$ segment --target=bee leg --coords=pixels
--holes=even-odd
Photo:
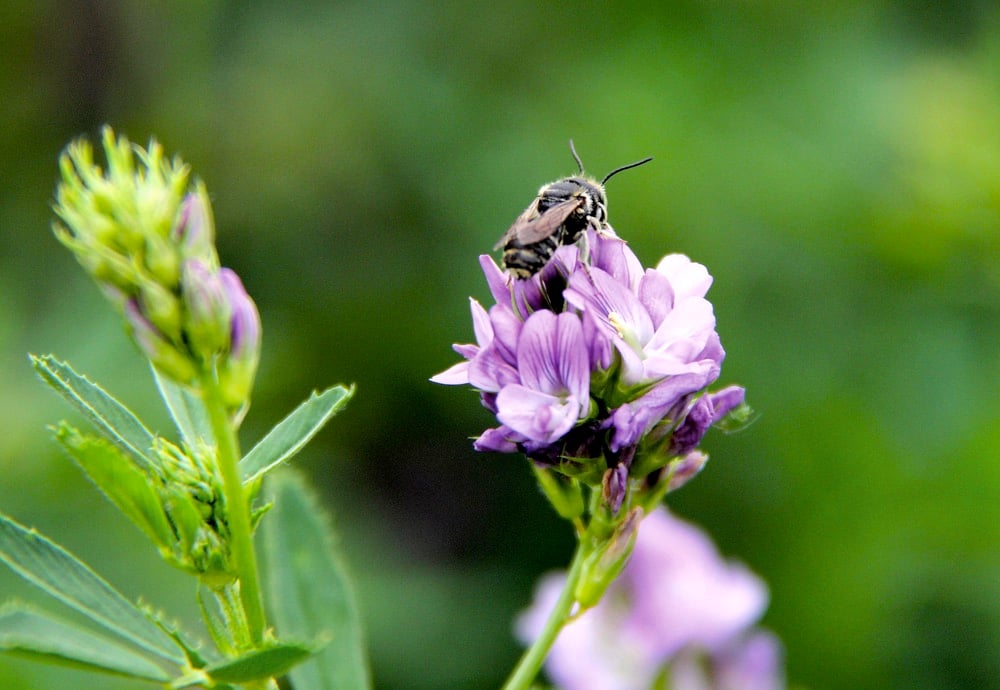
[[[577,246],[579,250],[580,261],[585,264],[590,264],[589,232],[582,232],[577,242]]]
[[[595,228],[598,233],[605,237],[616,238],[618,237],[616,233],[612,227],[609,224],[605,223],[598,228]]]

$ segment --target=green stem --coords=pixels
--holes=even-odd
[[[587,538],[581,534],[567,577],[564,587],[554,607],[540,633],[531,646],[524,654],[503,687],[503,690],[526,690],[530,687],[540,670],[557,636],[569,620],[575,603],[575,590],[583,571],[583,566],[586,556],[584,544]]]
[[[249,512],[238,467],[239,453],[238,441],[216,382],[211,376],[203,376],[202,381],[203,399],[216,443],[219,469],[222,476],[233,559],[239,582],[239,592],[246,618],[251,644],[256,647],[262,642],[265,622],[256,555],[253,542]]]

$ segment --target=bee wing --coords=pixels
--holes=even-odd
[[[577,197],[554,205],[541,214],[537,216],[537,200],[523,213],[516,220],[494,247],[495,250],[503,247],[515,238],[522,244],[532,244],[540,241],[554,234],[572,213],[584,203],[584,199]]]

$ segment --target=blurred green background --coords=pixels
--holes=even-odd
[[[569,137],[594,175],[651,154],[655,163],[612,180],[610,220],[648,266],[673,250],[706,264],[717,280],[711,292],[728,357],[720,383],[742,383],[761,417],[743,433],[705,439],[712,460],[699,478],[669,499],[674,510],[708,528],[724,552],[745,561],[769,582],[773,600],[764,622],[786,642],[789,678],[807,688],[1000,688],[1000,12],[993,1],[558,3],[153,3],[5,0],[0,12],[0,509],[60,540],[127,592],[196,619],[188,581],[161,566],[136,529],[124,523],[56,449],[43,428],[72,412],[34,379],[25,353],[55,352],[168,431],[142,361],[92,284],[48,230],[57,156],[68,140],[109,123],[138,143],[153,135],[192,165],[213,194],[222,262],[238,271],[261,309],[265,330],[261,377],[242,440],[248,445],[316,387],[356,381],[359,395],[304,454],[301,465],[323,489],[357,579],[378,689],[496,688],[519,653],[510,626],[539,573],[566,563],[572,537],[539,496],[522,458],[474,454],[469,439],[491,422],[471,391],[432,386],[426,379],[457,360],[449,344],[473,339],[466,296],[488,297],[475,257],[488,250],[543,183],[574,171]],[[129,683],[0,658],[0,689],[132,689]],[[0,573],[2,597],[38,597],[6,570]]]

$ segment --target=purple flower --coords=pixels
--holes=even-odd
[[[697,290],[692,291],[692,274],[704,271],[701,265],[665,259],[660,265],[676,270],[677,275],[649,269],[633,286],[616,279],[610,274],[596,267],[574,273],[563,296],[573,307],[592,314],[597,325],[616,347],[622,359],[624,384],[636,384],[688,373],[699,373],[711,381],[717,376],[724,353],[718,345],[712,306]]]
[[[770,637],[747,636],[767,606],[767,592],[765,584],[742,565],[723,560],[703,531],[658,509],[641,522],[631,558],[618,580],[612,583],[602,601],[566,626],[554,644],[545,666],[551,678],[561,690],[641,690],[654,687],[655,680],[668,665],[677,664],[680,681],[687,655],[706,655],[717,684],[675,686],[733,690],[738,687],[773,690],[782,687],[777,646],[766,646]],[[544,577],[537,590],[534,605],[517,620],[518,636],[529,644],[538,634],[566,579],[562,574]],[[720,683],[726,677],[745,679],[745,686]]]
[[[527,280],[513,279],[488,256],[479,258],[494,304],[487,310],[475,300],[470,301],[476,343],[453,346],[464,360],[430,379],[448,385],[469,384],[480,391],[483,405],[495,415],[500,425],[483,432],[475,443],[477,451],[523,452],[536,461],[597,483],[607,469],[620,464],[623,456],[636,458],[634,465],[648,472],[678,460],[695,448],[709,426],[730,409],[743,390],[733,387],[723,401],[704,393],[719,376],[724,355],[716,330],[712,305],[704,297],[713,280],[704,267],[679,254],[665,257],[655,268],[645,270],[624,241],[592,231],[587,234],[591,260],[584,261],[576,245],[560,246],[546,266]],[[615,487],[631,485],[619,479]]]
[[[526,320],[517,343],[517,365],[520,381],[504,386],[498,393],[496,401],[497,417],[507,428],[535,443],[549,445],[565,435],[589,410],[589,359],[581,322],[575,315],[564,313],[557,315],[548,311],[537,311]]]

